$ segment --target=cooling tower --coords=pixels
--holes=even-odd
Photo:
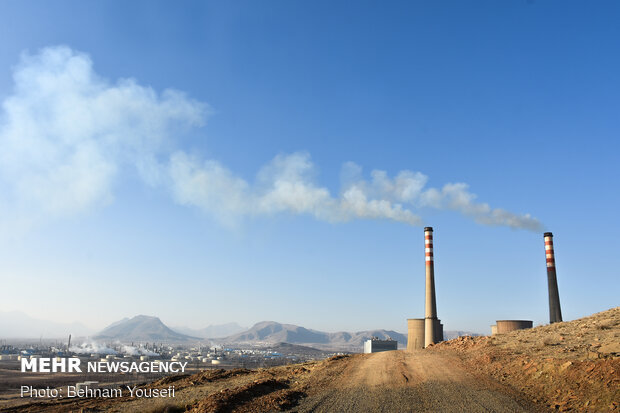
[[[546,256],[546,260],[548,283],[549,305],[550,323],[562,322],[562,317],[559,296],[554,253],[553,242],[553,234],[550,232],[546,232],[544,236]]]
[[[425,263],[426,267],[425,310],[425,338],[424,347],[437,342],[438,326],[435,291],[434,272],[433,247],[433,231],[432,227],[424,227],[425,239]]]

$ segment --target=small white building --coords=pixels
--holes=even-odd
[[[386,340],[382,340],[376,337],[372,338],[364,342],[364,353],[374,353],[378,352],[387,351],[397,350],[397,341],[390,338]]]

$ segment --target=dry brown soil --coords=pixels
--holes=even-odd
[[[463,337],[433,346],[425,351],[434,354],[449,354],[458,356],[471,370],[488,375],[518,391],[534,402],[553,410],[568,411],[609,412],[618,411],[620,402],[620,306],[612,309],[570,322],[559,323],[488,337]]]

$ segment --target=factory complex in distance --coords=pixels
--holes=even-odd
[[[425,318],[412,318],[407,320],[408,332],[407,351],[413,351],[422,349],[439,342],[443,341],[443,325],[437,315],[434,270],[433,237],[433,227],[424,227],[425,239],[425,266],[426,270],[425,285]],[[558,285],[557,280],[553,242],[553,236],[552,232],[545,232],[544,236],[548,282],[549,304],[550,323],[562,322]],[[495,325],[490,326],[492,335],[505,333],[521,329],[532,328],[533,324],[532,320],[497,320]]]

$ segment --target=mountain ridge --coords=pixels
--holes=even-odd
[[[363,343],[363,341],[372,337],[377,337],[383,339],[391,338],[395,340],[402,346],[406,346],[406,335],[392,330],[378,329],[353,332],[346,332],[342,331],[332,333],[309,329],[299,326],[291,324],[285,324],[273,321],[261,321],[246,331],[222,338],[221,341],[227,343],[272,343],[283,342],[295,344],[313,345],[314,346],[319,345],[324,348],[329,347],[360,347]]]
[[[261,321],[248,328],[243,328],[236,322],[217,325],[210,325],[201,329],[193,329],[185,327],[170,328],[157,317],[142,315],[138,315],[132,318],[126,317],[112,323],[90,337],[95,339],[129,341],[185,341],[210,339],[217,343],[239,344],[243,343],[254,344],[266,343],[270,344],[285,343],[308,345],[325,349],[352,349],[363,345],[363,341],[374,336],[384,339],[391,338],[398,341],[400,347],[406,347],[407,335],[391,330],[379,329],[350,332],[343,331],[335,332],[325,332],[291,324],[281,323],[274,321]],[[5,338],[38,338],[42,336],[49,338],[60,338],[71,334],[75,337],[92,335],[93,331],[79,323],[59,323],[35,319],[15,310],[14,312],[0,312],[0,330]],[[444,338],[448,340],[463,335],[475,336],[479,334],[462,331],[444,331]]]
[[[349,350],[362,347],[364,341],[373,337],[384,339],[390,338],[398,342],[399,347],[406,348],[407,340],[407,335],[393,330],[375,329],[352,332],[341,331],[335,332],[326,332],[310,329],[300,326],[272,321],[260,321],[246,331],[244,331],[218,340],[223,343],[252,343],[250,344],[284,342],[293,344],[306,345],[326,349],[344,349]],[[448,340],[464,335],[477,336],[481,334],[464,331],[444,331],[444,338]]]
[[[197,329],[181,326],[170,327],[173,331],[187,335],[206,339],[209,338],[220,338],[235,334],[247,330],[247,328],[241,326],[235,322],[214,325],[213,324],[206,327]]]
[[[184,341],[199,340],[199,338],[179,333],[171,329],[162,322],[158,317],[142,315],[138,315],[131,318],[125,318],[111,324],[92,337],[95,339],[129,341]]]

